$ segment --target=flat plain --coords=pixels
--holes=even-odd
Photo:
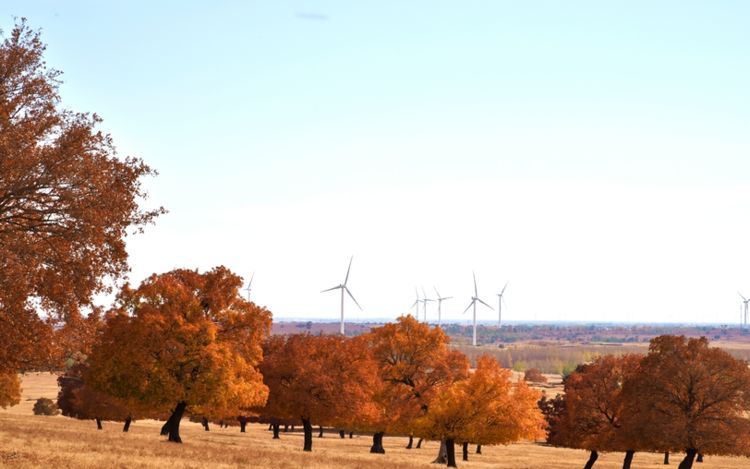
[[[365,469],[387,467],[394,469],[439,467],[431,463],[438,448],[438,442],[426,442],[421,449],[405,450],[407,440],[403,437],[388,437],[384,439],[386,455],[373,455],[369,453],[371,438],[365,434],[341,440],[337,433],[326,433],[323,438],[314,437],[312,454],[302,452],[302,434],[298,432],[281,433],[281,440],[273,440],[265,425],[251,424],[243,435],[236,426],[222,429],[215,425],[206,433],[199,424],[183,420],[181,429],[183,445],[169,443],[159,436],[160,423],[152,420],[134,422],[129,433],[123,433],[120,422],[104,422],[104,430],[98,431],[93,421],[82,421],[59,416],[33,416],[32,409],[34,400],[40,397],[55,398],[57,393],[55,377],[49,373],[26,374],[23,378],[23,399],[20,405],[0,411],[0,467],[27,468],[47,467],[64,468],[240,468],[352,468]],[[469,461],[460,461],[460,448],[456,447],[459,468],[533,468],[570,469],[583,467],[587,457],[584,451],[555,448],[532,442],[504,446],[484,447],[480,456],[470,452]],[[697,467],[730,469],[750,467],[748,458],[709,457]],[[661,454],[636,453],[633,468],[664,468]],[[622,453],[601,454],[595,467],[605,469],[621,468]],[[680,456],[675,454],[669,467],[676,467]]]

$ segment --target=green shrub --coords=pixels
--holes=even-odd
[[[60,412],[56,404],[53,400],[46,398],[39,398],[34,405],[33,409],[34,415],[58,415]]]

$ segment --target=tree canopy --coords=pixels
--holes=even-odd
[[[184,411],[199,413],[206,411],[224,415],[239,415],[242,409],[264,405],[268,392],[258,368],[262,353],[262,344],[270,331],[271,313],[240,297],[241,279],[223,266],[202,274],[192,270],[180,269],[149,277],[136,289],[125,286],[118,298],[118,307],[111,311],[102,335],[93,348],[84,382],[96,389],[123,400],[134,407],[161,414],[173,409],[172,417],[165,428],[172,441],[179,441],[179,421]]]

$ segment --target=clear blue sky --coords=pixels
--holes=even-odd
[[[98,112],[122,153],[141,156],[162,174],[148,183],[152,204],[164,204],[171,212],[131,244],[132,280],[179,266],[207,268],[220,262],[246,276],[256,270],[255,298],[279,316],[338,316],[338,298],[318,292],[341,281],[350,255],[355,254],[351,288],[366,311],[349,310],[352,318],[395,317],[411,305],[414,285],[438,286],[457,301],[444,304],[446,317],[459,319],[471,292],[471,271],[475,269],[488,302],[509,279],[507,314],[512,319],[737,321],[739,315],[737,289],[750,293],[750,185],[750,27],[750,3],[722,1],[561,2],[383,1],[147,2],[5,1],[0,8],[0,26],[9,31],[15,16],[26,16],[48,44],[47,63],[64,72],[63,103],[72,110]]]

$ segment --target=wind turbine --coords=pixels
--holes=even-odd
[[[743,304],[741,307],[741,320],[740,324],[741,328],[742,328],[747,326],[748,316],[748,304],[750,301],[750,299],[745,298],[739,291],[738,293],[741,298],[742,298],[742,302]]]
[[[248,286],[243,290],[247,292],[247,300],[250,301],[250,298],[252,281],[254,277],[254,271],[249,281]]]
[[[470,304],[466,308],[463,313],[465,314],[469,309],[473,307],[473,330],[472,345],[475,346],[477,345],[476,336],[477,327],[476,312],[476,303],[479,302],[486,306],[492,310],[491,306],[482,300],[478,296],[477,287],[475,275],[473,271],[474,287],[474,296],[472,296]]]
[[[340,331],[340,335],[345,335],[344,310],[344,291],[348,294],[361,311],[362,309],[359,304],[348,289],[347,284],[350,272],[353,256],[351,256],[345,279],[343,283],[339,285],[322,291],[321,293],[331,291],[337,289],[341,289],[341,308]]]
[[[423,294],[423,300],[422,298],[423,306],[424,318],[424,322],[427,323],[427,303],[430,302],[435,301],[435,300],[427,298],[424,288],[422,286]]]
[[[417,288],[415,286],[415,292],[416,298],[415,302],[411,305],[411,308],[415,308],[415,316],[414,316],[418,321],[419,313],[419,304],[421,300],[419,297]]]
[[[437,296],[436,300],[438,303],[438,326],[442,325],[441,324],[441,305],[442,301],[447,300],[453,298],[451,297],[441,297],[435,286],[434,288]]]
[[[502,326],[501,325],[502,315],[502,309],[503,295],[506,288],[507,288],[508,282],[506,282],[506,283],[499,294],[497,294],[498,298],[498,327]]]

